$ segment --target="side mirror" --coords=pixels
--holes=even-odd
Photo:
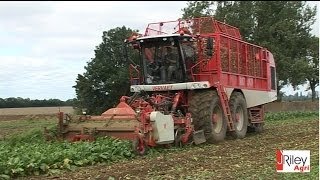
[[[207,50],[207,54],[208,56],[212,56],[213,54],[213,38],[211,37],[210,36],[207,40],[207,44],[206,48]]]

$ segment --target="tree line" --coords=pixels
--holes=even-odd
[[[182,18],[189,18],[205,16],[212,16],[218,20],[239,28],[242,36],[245,41],[265,47],[273,53],[276,62],[278,95],[280,101],[283,94],[280,90],[287,84],[291,84],[294,88],[299,85],[307,83],[312,92],[312,98],[314,101],[316,94],[315,88],[319,85],[319,38],[311,34],[311,27],[314,23],[317,10],[316,7],[309,7],[305,1],[188,1],[185,8],[182,9]],[[85,66],[85,72],[77,77],[75,88],[77,99],[76,103],[78,107],[87,108],[87,113],[94,114],[99,114],[105,110],[117,104],[121,96],[129,94],[129,81],[128,64],[130,63],[125,61],[124,55],[128,54],[132,61],[136,61],[138,57],[134,50],[129,49],[127,53],[123,51],[123,40],[127,38],[134,32],[139,32],[128,27],[123,26],[104,31],[102,37],[102,42],[94,49],[95,55]]]
[[[29,98],[23,98],[19,97],[15,98],[13,97],[9,97],[11,98],[4,98],[6,99],[0,98],[0,108],[12,108],[31,107],[46,107],[65,106],[74,106],[75,99],[69,99],[65,101],[64,101],[57,99],[47,99],[41,100],[35,99],[37,100],[32,100]]]

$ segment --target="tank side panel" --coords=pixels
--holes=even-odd
[[[247,106],[248,108],[264,104],[277,100],[277,92],[275,91],[265,91],[251,90],[241,89],[241,90],[243,93],[247,103]],[[226,92],[228,96],[229,100],[232,93],[234,89],[232,88],[226,88]]]

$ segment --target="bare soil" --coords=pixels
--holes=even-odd
[[[66,113],[74,113],[74,110],[72,106],[65,106],[61,107],[35,107],[17,108],[0,108],[0,118],[1,116],[5,116],[14,115],[12,116],[21,115],[38,115],[40,114],[45,115],[56,114],[57,112],[62,111]]]
[[[0,118],[0,140],[4,139],[10,136],[17,134],[24,133],[30,130],[35,129],[42,129],[45,127],[49,127],[53,126],[57,124],[58,120],[56,115],[1,115]]]

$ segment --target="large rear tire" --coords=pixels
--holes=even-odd
[[[189,104],[190,105],[189,110],[191,113],[195,130],[202,130],[203,128],[207,143],[214,143],[219,142],[224,140],[226,136],[227,127],[227,123],[224,116],[223,111],[218,94],[217,94],[216,90],[210,90],[212,89],[208,90],[195,91]]]
[[[234,121],[234,123],[235,131],[231,132],[231,134],[234,138],[241,139],[245,137],[247,132],[248,124],[248,112],[246,102],[243,96],[240,92],[233,92],[230,98],[229,104],[232,117]]]

